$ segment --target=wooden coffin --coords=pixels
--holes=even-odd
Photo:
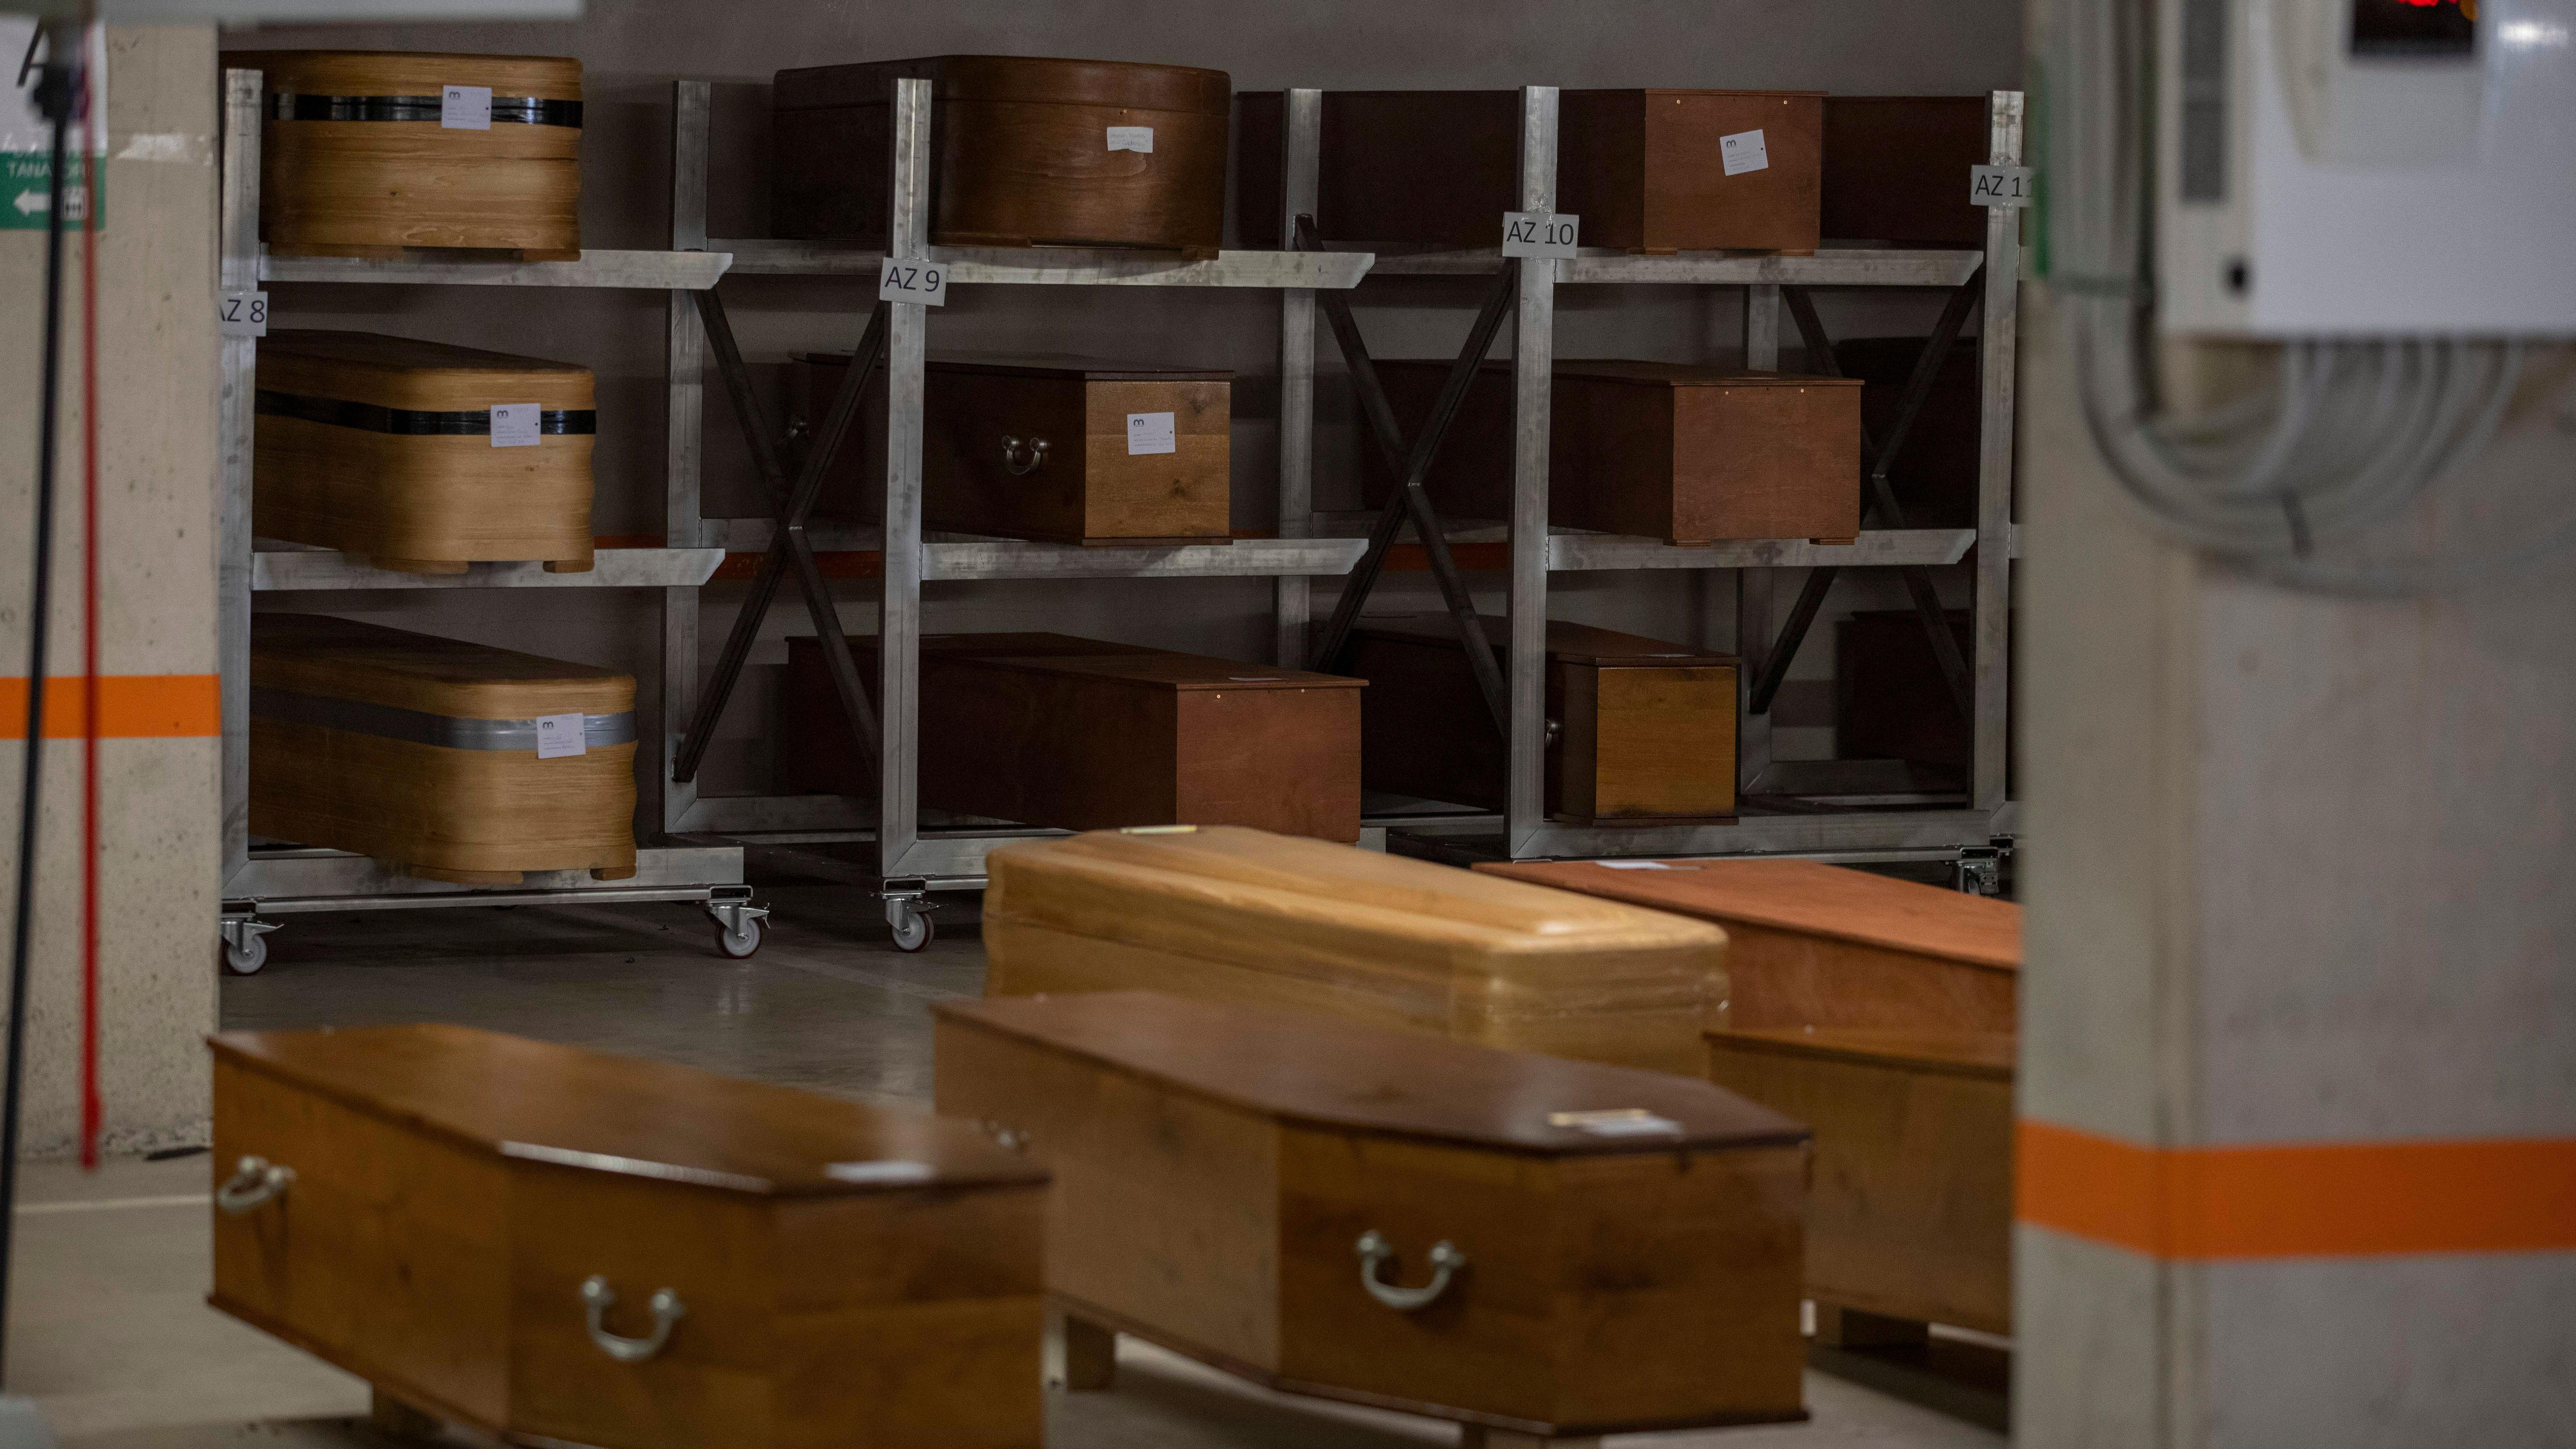
[[[1230,543],[1230,372],[1049,356],[1017,358],[938,358],[927,363],[922,461],[924,523],[930,529],[1077,544],[1117,546]],[[881,377],[872,379],[862,418],[837,453],[825,490],[847,516],[873,521],[883,514],[885,388]],[[796,411],[809,433],[827,418],[847,371],[847,354],[806,354],[797,365]]]
[[[1242,829],[1203,828],[1185,832],[1101,833],[1008,846],[987,857],[990,880],[983,909],[988,995],[1147,989],[1227,1003],[1289,1007],[1492,1046],[1700,1076],[1703,1031],[1727,996],[1726,935],[1706,924],[1400,857]]]
[[[1560,360],[1555,364],[1549,458],[1549,518],[1554,526],[1691,543],[1747,538],[1850,539],[1859,531],[1861,382],[1850,379],[1758,372],[1701,364]],[[1480,369],[1425,481],[1444,516],[1508,519],[1513,475],[1510,363],[1493,361]],[[1424,425],[1452,367],[1448,360],[1393,360],[1376,364],[1391,406],[1408,439]],[[1369,507],[1381,507],[1398,480],[1374,448],[1363,453],[1362,490]]]
[[[1890,483],[1911,527],[1972,527],[1976,524],[1981,432],[1979,355],[1975,339],[1959,339],[1937,370],[1930,389],[1889,469]],[[1838,372],[1863,381],[1863,423],[1871,438],[1890,437],[1906,385],[1928,341],[1925,337],[1849,338],[1833,346]]]
[[[395,1405],[526,1444],[579,1443],[616,1449],[852,1445],[1036,1449],[1041,1441],[1043,1171],[963,1123],[453,1025],[218,1035],[214,1037],[214,1306],[375,1384],[381,1419]]]
[[[1807,1291],[1822,1309],[1851,1310],[1919,1323],[1942,1322],[1999,1334],[2010,1333],[2014,1038],[2007,1034],[1784,1027],[1711,1032],[1710,1077],[1716,1084],[1808,1124],[1814,1132],[1814,1168],[1807,1201]]]
[[[1059,635],[926,635],[921,645],[919,801],[925,808],[1068,829],[1177,824],[1230,824],[1346,842],[1359,838],[1360,680]],[[782,769],[788,789],[874,795],[874,769],[858,753],[815,639],[792,637],[782,695]],[[873,637],[852,637],[871,687],[876,670]]]
[[[1730,989],[1721,1022],[1736,1028],[1852,1027],[1941,1032],[2012,1032],[2015,1028],[2022,909],[2018,904],[1808,861],[1704,859],[1661,861],[1487,863],[1478,871],[1690,916],[1722,927],[1728,935]]]
[[[608,670],[319,615],[258,613],[252,621],[249,830],[257,835],[374,856],[426,878],[470,884],[521,884],[524,872],[587,870],[603,880],[635,874],[635,680]]]
[[[1828,96],[1823,103],[1821,212],[1823,237],[1918,247],[1983,249],[1988,211],[1970,202],[1971,167],[1988,163],[1991,155],[1987,96]]]
[[[937,1106],[1012,1134],[1055,1176],[1047,1214],[1047,1285],[1056,1304],[1083,1324],[1134,1334],[1269,1386],[1547,1437],[1802,1418],[1798,1285],[1805,1129],[1701,1081],[1447,1042],[1295,1012],[1208,1004],[1152,992],[936,1004]],[[1436,1290],[1418,1307],[1384,1301],[1366,1283]]]
[[[1225,71],[1111,61],[965,55],[781,70],[775,77],[772,131],[774,228],[780,236],[885,244],[890,193],[891,96],[898,77],[932,81],[930,243],[948,246],[1064,245],[1173,248],[1212,257],[1222,242],[1231,84]]]
[[[1551,620],[1547,629],[1546,718],[1557,726],[1545,757],[1545,810],[1555,818],[1602,824],[1732,816],[1736,802],[1737,660],[1582,624]],[[1505,750],[1449,615],[1364,616],[1354,628],[1343,668],[1370,682],[1362,708],[1362,779],[1365,788],[1499,811],[1505,803]],[[1508,674],[1509,620],[1489,617],[1481,622]]]
[[[1583,246],[1655,253],[1727,249],[1805,253],[1818,246],[1823,96],[1814,91],[1566,90],[1559,94],[1558,212],[1580,215]],[[1521,99],[1515,91],[1336,91],[1323,94],[1316,221],[1322,239],[1347,244],[1496,248],[1505,212],[1519,210],[1518,164]],[[1247,246],[1279,246],[1283,107],[1280,92],[1243,95],[1239,141],[1238,226]],[[1757,148],[1734,137],[1760,137]]]
[[[1970,767],[1974,736],[1968,719],[1962,716],[1918,611],[1910,610],[1860,611],[1836,623],[1835,700],[1836,753],[1843,758],[1892,759],[1962,771]],[[1972,616],[1969,610],[1950,610],[1944,615],[1963,661],[1973,661]]]
[[[593,373],[579,366],[377,334],[281,328],[260,342],[253,456],[253,527],[259,536],[336,548],[377,567],[416,573],[463,573],[471,561],[544,560],[549,572],[588,572],[592,566],[593,445],[596,428]]]
[[[273,254],[393,257],[407,248],[495,248],[516,250],[529,260],[578,259],[579,147],[583,121],[581,64],[570,57],[284,50],[225,52],[223,65],[264,72],[259,234]]]

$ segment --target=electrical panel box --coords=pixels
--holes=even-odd
[[[2161,8],[2156,248],[2159,313],[2168,333],[2250,337],[2423,335],[2576,335],[2576,0],[2175,0]]]

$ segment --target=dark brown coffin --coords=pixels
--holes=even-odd
[[[1597,824],[1732,816],[1736,806],[1737,659],[1562,620],[1548,624],[1546,714],[1560,729],[1546,756],[1545,807],[1550,816]],[[1366,788],[1498,810],[1505,801],[1506,754],[1448,615],[1365,617],[1354,631],[1346,668],[1370,682],[1362,707],[1362,777]],[[1507,619],[1482,620],[1499,654],[1510,646]]]
[[[1000,358],[938,358],[926,363],[923,451],[924,523],[930,529],[1089,545],[1224,543],[1230,541],[1230,463],[1231,371],[1132,364],[1060,355]],[[885,387],[872,377],[861,426],[845,439],[825,486],[835,515],[874,521],[883,511]],[[794,412],[810,432],[827,416],[846,372],[847,354],[805,354],[796,365]],[[1170,413],[1173,452],[1131,451],[1132,419]]]
[[[926,808],[1076,830],[1167,824],[1239,825],[1351,843],[1359,836],[1360,680],[1049,634],[925,635],[921,645],[919,801]],[[857,754],[815,639],[791,637],[782,701],[782,768],[787,789],[874,795],[873,770]],[[852,637],[873,692],[874,638]]]
[[[1970,168],[1991,158],[1987,96],[1912,97],[1830,96],[1823,103],[1822,236],[1927,247],[1983,248],[1988,212],[1970,202]]]
[[[1974,527],[1976,520],[1981,431],[1979,351],[1975,339],[1962,338],[1942,362],[1890,468],[1890,483],[1911,527]],[[1862,411],[1864,425],[1873,440],[1890,437],[1906,384],[1927,343],[1927,338],[1850,338],[1834,345],[1836,368],[1845,376],[1863,380]]]
[[[1861,384],[1857,380],[1750,371],[1702,364],[1561,360],[1555,364],[1549,474],[1552,525],[1689,543],[1748,538],[1852,539],[1859,532]],[[1481,369],[1425,482],[1444,515],[1492,519],[1509,518],[1512,473],[1511,364],[1497,361]],[[1376,364],[1398,422],[1411,438],[1427,418],[1452,365],[1446,360],[1395,360]],[[1394,490],[1393,474],[1373,447],[1364,451],[1362,485],[1368,506],[1379,507]]]
[[[1798,1287],[1807,1132],[1797,1122],[1691,1078],[1472,1045],[1298,1012],[1120,991],[950,1002],[937,1006],[937,1107],[1006,1130],[1051,1171],[1046,1268],[1053,1300],[1082,1323],[1133,1333],[1269,1386],[1546,1437],[1801,1418]],[[1464,1256],[1428,1303],[1410,1308],[1380,1302],[1363,1283],[1365,1234],[1383,1240],[1395,1260],[1371,1264],[1381,1283],[1425,1287],[1436,1243]]]
[[[1722,249],[1807,252],[1818,246],[1823,96],[1814,92],[1694,90],[1565,90],[1561,92],[1557,211],[1580,215],[1583,245],[1657,253]],[[1489,248],[1499,246],[1503,212],[1517,210],[1520,97],[1515,91],[1340,91],[1322,97],[1317,227],[1331,242]],[[1269,92],[1243,94],[1239,132],[1238,225],[1246,246],[1280,245],[1283,96]],[[1769,165],[1727,177],[1721,161],[1721,136],[1762,130]]]
[[[994,56],[947,56],[783,70],[776,74],[773,103],[773,224],[781,237],[844,240],[883,246],[888,234],[891,87],[897,78],[929,78],[933,87],[930,242],[950,246],[1086,245],[1176,248],[1213,254],[1222,241],[1231,78],[1223,71],[1125,62]],[[1151,152],[1109,148],[1112,128],[1151,128]]]

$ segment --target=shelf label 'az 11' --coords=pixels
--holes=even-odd
[[[1579,220],[1578,215],[1547,212],[1507,212],[1504,216],[1502,256],[1509,257],[1550,258],[1572,259],[1577,253]]]
[[[943,265],[920,260],[888,257],[883,259],[878,300],[934,306],[944,306],[948,273]]]
[[[2030,206],[2033,192],[2033,172],[2031,168],[2019,166],[1972,165],[1971,203],[1982,207],[2014,209]]]

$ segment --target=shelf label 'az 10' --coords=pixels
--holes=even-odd
[[[1577,253],[1579,220],[1577,215],[1546,212],[1507,212],[1504,217],[1502,256],[1509,257],[1552,258],[1572,259]]]
[[[948,273],[943,265],[916,259],[888,258],[883,259],[878,300],[934,306],[944,305]]]

